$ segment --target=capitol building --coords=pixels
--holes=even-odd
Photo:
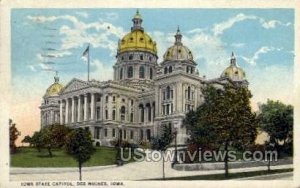
[[[186,143],[187,133],[183,120],[188,111],[196,109],[204,100],[203,96],[200,89],[207,84],[212,84],[217,87],[229,81],[238,83],[248,85],[244,71],[237,65],[235,57],[233,53],[227,67],[218,78],[208,79],[199,76],[196,63],[193,58],[193,52],[186,46],[182,43],[182,35],[179,28],[175,34],[174,44],[165,51],[162,61],[158,62],[157,49],[156,42],[146,32],[142,25],[142,18],[138,10],[132,20],[133,24],[129,33],[119,40],[116,54],[116,61],[113,67],[114,71],[114,75],[113,80],[105,81],[98,81],[94,80],[86,81],[74,78],[64,86],[61,84],[57,75],[54,78],[54,83],[47,89],[40,107],[41,117],[41,127],[57,123],[66,125],[72,128],[77,128],[81,127],[87,129],[91,132],[95,145],[111,146],[111,141],[116,140],[120,137],[125,140],[131,143],[139,143],[142,141],[149,141],[152,136],[158,135],[164,126],[170,126],[173,131],[177,130],[177,143],[183,145]]]

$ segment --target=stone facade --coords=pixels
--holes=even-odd
[[[230,74],[225,73],[219,78],[211,80],[206,80],[198,75],[197,64],[193,59],[192,52],[182,42],[182,36],[179,29],[176,31],[174,45],[167,49],[162,62],[157,64],[156,43],[144,31],[140,14],[138,12],[133,19],[133,26],[130,33],[120,40],[116,58],[117,60],[113,67],[114,71],[114,76],[113,80],[101,82],[95,80],[85,81],[74,78],[57,92],[47,93],[51,90],[52,84],[48,89],[44,97],[44,101],[41,106],[41,127],[56,123],[64,124],[73,128],[83,127],[90,130],[94,139],[96,144],[109,146],[112,140],[116,140],[121,136],[123,140],[134,143],[138,143],[142,141],[148,141],[153,136],[159,134],[162,126],[170,126],[173,131],[177,129],[177,143],[180,145],[185,145],[187,136],[186,129],[182,122],[187,111],[196,109],[203,101],[203,97],[201,91],[201,87],[206,84],[212,84],[219,85],[230,80],[230,76],[236,74],[231,71]],[[236,82],[247,83],[244,72],[238,72],[239,76],[239,81],[234,77]],[[231,61],[231,66],[236,66],[235,59],[233,55]],[[55,82],[59,82],[57,76]]]

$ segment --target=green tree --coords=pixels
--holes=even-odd
[[[254,143],[257,133],[257,128],[258,122],[256,116],[256,114],[251,111],[250,103],[251,93],[246,87],[237,86],[231,83],[227,83],[222,88],[218,88],[211,86],[207,86],[203,88],[204,99],[204,103],[197,109],[196,118],[195,117],[197,123],[191,124],[188,123],[188,127],[191,131],[191,139],[201,144],[209,143],[209,145],[222,147],[225,154],[224,163],[225,176],[228,177],[229,172],[228,165],[228,154],[230,146],[240,149],[244,149],[251,144]]]
[[[151,148],[154,150],[160,151],[162,155],[162,165],[163,179],[165,179],[165,175],[164,158],[164,154],[172,140],[172,136],[171,127],[167,126],[164,126],[161,134],[156,137],[151,138]]]
[[[44,127],[41,131],[42,146],[46,148],[48,152],[50,157],[54,156],[53,155],[52,152],[52,148],[60,148],[64,145],[66,137],[66,136],[70,130],[69,128],[63,125],[58,124],[55,124],[51,125]]]
[[[17,149],[16,144],[17,143],[15,143],[18,138],[21,134],[16,127],[16,124],[11,121],[13,120],[9,119],[9,124],[10,140],[10,153],[13,154],[15,153]]]
[[[81,182],[82,178],[81,171],[83,163],[84,163],[90,159],[91,155],[95,152],[95,148],[93,146],[93,140],[92,140],[90,132],[81,128],[80,128],[72,130],[68,135],[67,135],[65,144],[66,152],[70,155],[78,162],[79,172],[79,179]]]
[[[28,135],[26,135],[21,142],[24,143],[28,143],[31,147],[31,140],[32,138]]]
[[[280,152],[282,150],[290,154],[292,153],[293,143],[293,107],[290,105],[283,104],[282,102],[278,101],[268,100],[266,104],[261,105],[260,110],[259,119],[260,117],[261,122],[260,126],[263,131],[267,132],[270,137],[270,138],[269,142],[275,144],[275,148]]]
[[[43,144],[43,140],[41,131],[38,131],[34,132],[34,133],[30,140],[30,145],[31,145],[37,149],[39,153],[40,151],[41,153],[41,149],[42,149],[44,145]]]

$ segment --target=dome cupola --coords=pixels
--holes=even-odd
[[[59,83],[59,78],[57,74],[57,72],[54,78],[54,83],[48,87],[48,89],[46,91],[45,97],[53,96],[57,96],[59,92],[60,92],[63,87],[63,85]]]
[[[180,33],[179,26],[178,28],[175,37],[175,42],[173,46],[169,47],[163,56],[164,60],[164,61],[171,60],[169,61],[176,60],[193,60],[193,56],[191,51],[190,51],[188,47],[184,46],[182,42],[182,34]]]
[[[132,20],[133,24],[131,28],[131,32],[125,35],[119,42],[118,49],[118,53],[128,52],[135,51],[139,51],[148,52],[152,53],[156,55],[157,53],[156,42],[152,40],[152,38],[145,32],[143,27],[142,26],[142,17],[138,10],[137,11],[135,15]]]
[[[237,65],[236,60],[236,56],[235,58],[233,51],[232,54],[230,61],[230,66],[225,69],[221,75],[221,78],[225,78],[225,77],[229,78],[234,81],[242,81],[246,80],[246,75],[244,70]]]

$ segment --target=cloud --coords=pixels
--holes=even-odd
[[[284,26],[290,26],[291,24],[290,22],[286,23],[284,23],[278,20],[266,20],[263,18],[257,16],[251,15],[246,15],[242,13],[238,14],[236,16],[229,19],[223,22],[215,24],[212,30],[212,31],[216,37],[217,36],[223,34],[223,32],[229,29],[235,25],[236,23],[241,22],[247,20],[256,20],[260,23],[263,28],[268,29],[272,29],[279,25]]]
[[[64,20],[68,21],[72,23],[71,25],[62,25],[59,30],[59,34],[62,36],[61,41],[62,42],[61,46],[61,50],[67,50],[82,47],[88,43],[90,43],[92,47],[96,48],[100,47],[105,49],[109,49],[111,51],[110,55],[112,56],[115,55],[117,48],[117,39],[122,37],[125,33],[123,28],[115,26],[109,22],[99,21],[87,23],[80,21],[77,17],[69,15],[63,15],[59,16],[52,16],[48,17],[42,16],[27,16],[28,19],[34,22],[41,22],[39,23],[52,22],[58,20]],[[110,13],[109,15],[111,18],[116,16],[117,14]],[[64,52],[64,55],[70,55],[72,54]],[[114,37],[116,41],[112,40]]]
[[[257,64],[257,60],[259,59],[262,54],[265,54],[271,51],[279,51],[282,49],[278,48],[270,47],[266,46],[264,46],[262,47],[256,51],[252,57],[247,57],[241,56],[242,59],[246,62],[252,65],[256,65]]]
[[[105,64],[101,61],[98,59],[93,59],[91,63],[91,67],[93,67],[93,72],[91,74],[91,78],[101,81],[113,80],[113,69],[111,65],[109,64]]]
[[[235,48],[241,48],[245,46],[245,43],[232,43],[231,46]]]
[[[87,18],[89,17],[88,13],[84,12],[77,12],[74,14],[76,14],[82,17]]]

